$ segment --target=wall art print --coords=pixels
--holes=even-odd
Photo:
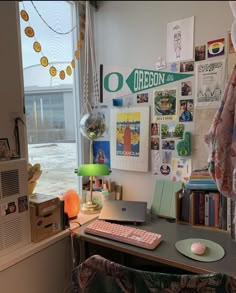
[[[199,107],[200,106],[206,107],[207,106],[218,107],[224,90],[225,76],[225,60],[224,59],[220,60],[210,61],[198,62],[196,65],[196,99],[195,106]]]
[[[114,108],[111,109],[110,122],[110,129],[112,134],[110,142],[111,160],[111,168],[118,169],[147,172],[148,170],[149,139],[149,126],[150,128],[149,119],[149,107],[129,107],[120,109]]]

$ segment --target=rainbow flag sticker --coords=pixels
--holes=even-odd
[[[207,42],[207,46],[208,58],[220,56],[224,55],[225,49],[225,40],[226,39],[223,38],[219,39]]]

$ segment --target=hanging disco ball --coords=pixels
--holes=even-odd
[[[82,116],[81,120],[80,121],[80,130],[83,135],[84,136],[91,140],[93,140],[102,136],[106,129],[105,118],[103,114],[99,112],[91,112],[93,113],[88,113]]]

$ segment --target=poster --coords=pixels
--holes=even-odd
[[[115,134],[111,136],[111,168],[118,169],[126,170],[148,172],[149,136],[149,129],[150,125],[149,120],[149,107],[128,107],[126,108],[112,108],[110,118],[111,123],[110,126],[111,133]]]
[[[167,62],[171,62],[188,60],[192,60],[194,56],[193,55],[194,47],[193,49],[194,37],[194,16],[187,18],[169,23],[167,25],[167,52],[166,54],[167,58]]]
[[[168,122],[175,121],[176,117],[176,105],[177,93],[177,89],[165,89],[167,88],[163,89],[158,90],[158,89],[154,90],[153,95],[153,106],[154,120],[157,122]]]
[[[171,180],[174,181],[181,181],[185,183],[189,181],[191,173],[191,159],[181,158],[172,158],[171,163]]]
[[[208,61],[200,62],[196,64],[196,100],[195,105],[199,107],[200,106],[207,106],[218,107],[224,90],[225,74],[225,61],[223,58],[222,60],[212,61]]]
[[[93,163],[102,164],[106,164],[110,170],[110,142],[108,141],[93,141]]]

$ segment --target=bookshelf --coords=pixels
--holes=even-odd
[[[216,230],[222,232],[230,232],[231,226],[231,200],[222,195],[218,190],[215,184],[196,184],[187,184],[184,191],[181,189],[175,193],[176,213],[176,223],[183,224],[189,224],[195,227],[207,229]]]

